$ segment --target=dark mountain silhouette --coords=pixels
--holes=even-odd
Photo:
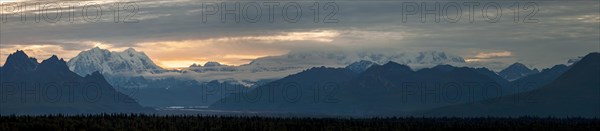
[[[512,81],[522,78],[522,77],[538,73],[540,72],[536,69],[531,69],[524,65],[525,64],[519,63],[517,62],[498,72],[498,74],[507,80]]]
[[[415,115],[438,116],[459,116],[463,117],[476,116],[524,116],[522,115],[535,116],[576,117],[596,117],[600,116],[600,53],[590,53],[553,81],[543,87],[527,92],[495,98],[471,104],[467,104],[455,105],[417,113]],[[565,67],[556,67],[560,69]]]
[[[209,108],[216,109],[262,111],[290,112],[311,114],[318,113],[349,115],[381,115],[427,109],[448,105],[476,101],[501,96],[505,89],[493,79],[481,73],[477,69],[462,67],[455,67],[447,65],[443,65],[417,71],[413,71],[410,67],[392,62],[382,65],[374,65],[358,75],[346,68],[314,68],[282,79],[260,87],[249,93],[240,95],[256,97],[258,93],[264,95],[259,99],[252,99],[230,96],[215,103]],[[302,98],[298,100],[290,99],[295,97],[299,94]],[[264,97],[274,93],[275,97]],[[289,97],[281,96],[286,94],[286,90]],[[315,90],[321,91],[316,95]]]
[[[270,111],[293,112],[312,113],[337,112],[341,105],[336,103],[339,101],[335,96],[336,92],[343,89],[342,85],[356,76],[355,72],[342,68],[337,68],[315,67],[296,74],[294,74],[258,87],[250,92],[242,94],[233,94],[223,99],[222,99],[210,106],[211,109],[241,110],[256,111]]]
[[[3,67],[4,72],[8,74],[16,74],[20,72],[28,72],[32,71],[36,69],[38,65],[37,59],[33,58],[29,58],[23,51],[17,51],[14,53],[9,55]]]
[[[422,69],[417,71],[413,71],[407,66],[391,62],[381,66],[376,65],[370,68],[358,77],[347,84],[348,86],[340,92],[340,98],[349,98],[346,100],[339,100],[353,106],[354,112],[361,112],[372,115],[401,114],[407,112],[461,103],[471,102],[503,95],[510,89],[505,88],[495,80],[481,73],[477,69],[464,67],[455,67],[448,65],[441,65],[431,68]]]
[[[75,73],[70,71],[64,60],[54,56],[47,59],[38,64],[35,58],[30,58],[22,50],[9,55],[0,75],[1,85],[1,101],[0,114],[53,114],[57,113],[68,114],[95,113],[126,112],[138,112],[149,111],[140,106],[131,98],[115,91],[113,87],[107,83],[103,76],[97,72],[91,74],[84,77],[80,76]]]

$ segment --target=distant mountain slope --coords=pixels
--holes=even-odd
[[[510,82],[504,78],[500,76],[495,72],[487,68],[483,67],[481,68],[475,68],[476,71],[494,80],[504,88],[513,89],[513,87],[510,87]],[[511,90],[510,92],[506,92],[505,94],[509,94],[513,92]]]
[[[140,106],[131,98],[115,91],[113,87],[107,83],[102,75],[96,72],[82,77],[70,71],[64,60],[54,56],[38,64],[35,58],[30,58],[21,50],[9,55],[5,65],[0,74],[2,83],[0,89],[2,89],[0,105],[0,113],[4,115],[9,114],[53,114],[57,113],[68,114],[93,113],[130,112],[138,112],[149,111]]]
[[[248,93],[231,95],[214,103],[210,108],[213,109],[240,110],[280,111],[295,112],[333,112],[340,108],[331,109],[330,106],[342,106],[335,103],[338,101],[333,97],[337,91],[345,89],[340,85],[357,76],[354,72],[341,68],[337,68],[315,67],[296,74],[294,74],[256,88]]]
[[[427,68],[416,71],[412,71],[409,67],[392,62],[379,66],[373,66],[349,83],[347,87],[339,93],[341,98],[348,98],[342,101],[349,105],[353,105],[352,109],[358,109],[367,114],[376,115],[383,115],[397,113],[406,113],[411,111],[420,110],[461,103],[466,103],[499,96],[506,95],[510,89],[504,87],[493,79],[473,68],[461,67],[457,67],[446,65],[441,65],[431,68]]]
[[[522,64],[517,62],[500,71],[498,74],[507,80],[512,81],[519,79],[526,76],[538,73],[540,72],[536,69],[530,69],[526,66]]]
[[[514,81],[511,81],[510,84],[516,91],[517,92],[522,92],[531,90],[539,88],[544,86],[552,82],[553,81],[569,69],[571,66],[562,65],[562,64],[560,65],[556,65],[550,68],[546,69],[544,69],[539,73],[526,76]]]
[[[213,81],[200,83],[199,81],[173,78],[149,79],[142,76],[138,77],[132,77],[125,81],[115,83],[114,86],[117,90],[124,93],[137,100],[140,105],[148,107],[167,107],[174,106],[191,107],[206,106],[232,93],[244,92],[250,89],[242,85],[239,85],[226,82]]]
[[[68,61],[68,65],[71,70],[82,76],[98,71],[103,74],[130,74],[153,73],[160,73],[166,71],[155,64],[145,53],[136,51],[132,47],[122,52],[113,52],[95,47],[95,48],[85,51],[80,52],[77,56],[73,58]]]
[[[455,105],[427,111],[416,113],[416,115],[437,116],[459,116],[463,117],[474,116],[521,116],[526,115],[530,116],[581,117],[600,117],[600,53],[590,53],[557,78],[552,82],[538,89],[527,92],[501,97],[471,104],[467,104]]]

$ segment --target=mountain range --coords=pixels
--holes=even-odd
[[[535,74],[524,76],[520,79],[510,82],[489,69],[481,68],[458,67],[447,65],[441,65],[430,68],[426,68],[415,71],[408,66],[392,62],[382,65],[373,64],[366,70],[362,72],[356,72],[348,68],[332,68],[322,67],[312,68],[304,71],[258,87],[251,92],[229,96],[210,106],[210,109],[297,113],[302,114],[324,114],[362,116],[401,116],[405,115],[418,116],[422,115],[433,116],[518,116],[528,115],[539,116],[598,116],[600,92],[599,83],[600,75],[599,67],[600,58],[598,53],[591,53],[580,61],[570,66],[558,65]]]
[[[120,113],[150,111],[141,106],[133,99],[128,96],[118,92],[109,84],[105,80],[103,76],[97,71],[83,77],[69,70],[68,66],[64,60],[54,56],[40,62],[39,64],[35,58],[31,58],[22,51],[17,51],[8,56],[5,64],[0,73],[2,84],[0,88],[2,90],[0,112],[2,114],[74,114],[103,113],[122,112]]]
[[[323,66],[330,67],[344,67],[356,73],[362,73],[372,66],[384,64],[391,61],[401,64],[410,65],[416,69],[431,67],[442,64],[447,64],[461,66],[465,63],[461,57],[437,51],[409,52],[388,53],[368,52],[291,52],[285,55],[259,58],[246,65],[234,66],[224,65],[217,62],[208,62],[203,65],[193,64],[186,69],[179,71],[169,71],[156,66],[152,60],[142,52],[138,52],[131,48],[121,52],[110,51],[96,47],[82,52],[68,62],[70,69],[81,75],[96,71],[102,72],[110,84],[115,86],[121,91],[126,91],[127,89],[120,90],[120,87],[135,85],[137,94],[129,96],[135,97],[145,106],[158,107],[170,104],[192,106],[194,103],[202,107],[219,99],[224,95],[213,95],[208,101],[198,102],[189,99],[197,100],[199,93],[193,94],[188,92],[199,92],[200,88],[191,87],[206,87],[207,84],[216,82],[229,87],[238,87],[242,85],[247,88],[255,86],[255,84],[273,81],[290,74],[294,74],[313,67]],[[485,68],[479,68],[477,71],[491,78],[502,87],[507,87],[516,83],[521,83],[526,80],[516,82],[518,78],[527,76],[531,70],[520,63],[516,63],[497,73]],[[513,76],[518,73],[517,78],[510,79],[516,81],[508,83],[506,76]],[[521,90],[506,90],[505,93],[517,92]],[[128,95],[132,91],[122,92]],[[517,89],[526,90],[521,88]]]
[[[82,76],[98,71],[107,77],[109,83],[114,84],[121,83],[128,80],[129,77],[146,76],[146,78],[165,77],[186,77],[202,82],[208,82],[216,80],[244,85],[251,86],[260,81],[276,80],[309,68],[322,66],[331,67],[344,67],[359,61],[367,62],[367,61],[378,64],[384,64],[390,61],[408,65],[417,69],[425,67],[430,67],[441,64],[464,65],[465,61],[462,57],[437,51],[407,52],[382,53],[378,52],[351,52],[295,51],[279,56],[272,56],[257,58],[248,64],[237,66],[224,65],[217,62],[208,62],[201,66],[193,63],[189,68],[178,71],[174,70],[166,70],[158,66],[144,53],[131,48],[121,52],[111,51],[95,47],[95,48],[81,52],[75,57],[69,60],[68,64],[70,69]],[[172,72],[170,73],[162,74],[166,72]]]
[[[231,95],[211,105],[211,109],[234,110],[265,111],[282,112],[288,111],[292,112],[337,114],[348,115],[375,115],[396,112],[406,112],[454,104],[477,101],[504,95],[512,90],[499,84],[493,79],[481,73],[477,69],[464,67],[456,67],[448,65],[441,65],[416,71],[407,66],[393,62],[382,65],[375,64],[362,73],[353,71],[348,68],[336,68],[320,67],[312,68],[297,74],[292,75],[259,87],[250,92],[245,94]]]
[[[508,116],[512,117],[525,115],[532,116],[576,117],[600,117],[600,53],[590,53],[574,64],[564,73],[548,84],[540,88],[526,92],[495,98],[475,103],[454,105],[420,112],[415,114],[427,116],[459,116],[463,117],[476,116]],[[566,68],[564,67],[554,67],[557,68]]]
[[[0,113],[5,114],[93,113],[112,112],[131,112],[150,111],[145,107],[159,107],[178,106],[187,107],[208,106],[212,110],[250,111],[255,112],[341,115],[360,116],[401,116],[405,115],[418,116],[519,116],[524,115],[547,116],[598,116],[594,110],[600,110],[599,95],[599,53],[591,53],[566,65],[561,64],[539,71],[528,67],[520,63],[515,63],[498,72],[485,68],[477,68],[465,67],[463,58],[435,51],[408,53],[330,52],[291,52],[285,55],[259,58],[248,64],[237,66],[226,65],[216,62],[208,62],[203,65],[194,64],[184,70],[167,70],[158,66],[146,55],[131,48],[121,52],[113,52],[98,47],[82,52],[68,63],[54,55],[38,64],[37,59],[28,57],[23,51],[18,51],[10,55],[0,71],[2,83],[2,106]]]

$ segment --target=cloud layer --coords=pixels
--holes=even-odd
[[[122,5],[121,12],[124,16],[116,23],[110,6],[116,3],[109,1],[83,1],[72,10],[63,11],[61,20],[53,23],[46,20],[35,21],[36,10],[22,10],[27,14],[25,23],[15,10],[5,10],[1,13],[7,16],[0,29],[0,65],[4,62],[5,56],[17,49],[29,50],[36,57],[47,57],[51,54],[56,54],[67,59],[73,57],[80,51],[97,46],[114,50],[121,50],[131,46],[145,52],[159,64],[166,67],[177,67],[209,61],[217,61],[235,65],[244,64],[257,57],[283,54],[295,50],[333,49],[344,50],[380,50],[384,51],[405,50],[440,50],[470,58],[475,65],[499,68],[518,61],[541,69],[590,52],[599,51],[600,18],[598,1],[534,1],[537,12],[526,2],[520,2],[519,20],[515,22],[515,11],[511,6],[515,2],[497,2],[502,10],[502,14],[497,22],[489,22],[489,17],[496,17],[491,10],[483,15],[482,7],[494,1],[479,2],[472,15],[464,5],[461,12],[449,8],[438,24],[433,17],[427,16],[427,22],[422,23],[418,13],[403,17],[403,6],[413,4],[412,1],[378,1],[374,2],[352,1],[319,2],[320,10],[316,15],[313,9],[314,1],[290,1],[274,2],[279,4],[270,15],[264,1],[214,1],[210,2],[233,7],[239,2],[242,8],[255,3],[261,7],[261,20],[249,21],[242,17],[257,16],[257,11],[250,9],[240,14],[240,22],[236,22],[232,15],[225,15],[225,22],[221,22],[219,14],[207,16],[204,22],[202,14],[208,12],[201,1],[177,0],[175,1],[134,1],[137,11]],[[87,17],[82,17],[82,9],[86,3],[93,3],[102,8],[102,15],[92,23],[89,19],[99,15],[94,8],[87,8]],[[293,7],[283,10],[285,5],[300,5],[301,11],[297,10]],[[460,16],[461,20],[455,21],[449,20],[444,16]],[[428,7],[434,8],[437,1],[424,2]],[[299,12],[303,12],[298,21],[285,18],[295,18]],[[456,1],[459,6],[471,1]],[[135,12],[134,17],[127,19],[130,12]],[[449,3],[440,1],[440,8]],[[71,21],[69,14],[76,14]],[[3,1],[3,6],[12,3]],[[57,14],[52,14],[44,17],[52,17]],[[24,2],[29,5],[36,2]],[[533,17],[527,17],[534,11]],[[126,23],[131,19],[135,23]]]

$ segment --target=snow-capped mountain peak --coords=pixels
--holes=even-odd
[[[80,75],[83,76],[90,74],[96,71],[98,71],[104,74],[134,73],[136,74],[145,73],[161,73],[165,70],[158,66],[143,52],[139,52],[132,48],[127,49],[121,52],[111,51],[97,47],[96,47],[89,50],[80,52],[77,56],[69,60],[68,64],[70,69]]]
[[[367,70],[367,69],[373,65],[375,65],[377,64],[370,61],[362,60],[351,64],[346,67],[346,69],[348,69],[356,73],[361,73]]]

